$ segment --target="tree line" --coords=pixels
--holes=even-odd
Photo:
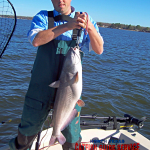
[[[133,26],[135,25],[128,25],[117,23],[111,23],[113,24],[107,23],[97,22],[98,26],[101,27],[105,27],[119,29],[131,30],[143,32],[150,32],[150,27],[143,27],[139,25]]]
[[[111,23],[113,24],[109,23],[97,22],[97,25],[100,27],[104,27],[111,28],[120,29],[131,30],[143,32],[150,32],[150,27],[143,27],[139,25],[135,26],[131,25],[132,24],[128,25],[117,23]],[[25,19],[32,20],[33,18],[34,17],[19,16],[17,16],[17,19]],[[2,17],[10,18],[14,18],[14,16],[8,15],[0,15],[0,17],[1,17],[4,18]]]

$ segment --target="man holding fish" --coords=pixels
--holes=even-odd
[[[9,144],[11,150],[23,150],[30,149],[33,141],[37,135],[49,112],[54,106],[54,110],[53,119],[51,125],[53,127],[53,131],[52,136],[50,140],[50,145],[52,145],[57,141],[62,145],[64,150],[69,150],[69,148],[75,149],[75,142],[81,143],[80,128],[80,115],[81,107],[84,106],[84,102],[80,98],[82,90],[82,52],[76,46],[77,33],[77,29],[83,28],[84,30],[81,34],[80,42],[79,46],[82,47],[87,41],[89,44],[89,50],[94,50],[96,54],[101,54],[103,51],[103,40],[99,32],[99,30],[96,24],[91,17],[84,13],[75,12],[75,8],[71,6],[71,0],[51,0],[54,7],[54,11],[41,11],[33,18],[30,29],[28,33],[28,38],[32,45],[38,48],[37,54],[32,71],[31,79],[28,90],[25,97],[25,101],[22,115],[21,122],[18,128],[18,136],[10,141]],[[85,30],[87,30],[88,34],[85,34]]]

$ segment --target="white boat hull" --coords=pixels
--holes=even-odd
[[[125,150],[126,146],[132,145],[133,147],[133,144],[136,145],[139,150],[150,150],[150,140],[149,140],[137,132],[124,130],[112,130],[94,129],[81,130],[82,142],[81,144],[86,146],[87,147],[86,150],[90,150],[90,147],[95,147],[95,150],[103,150],[103,147],[109,150],[109,145],[112,145],[112,148],[115,144],[118,149],[117,150]],[[62,146],[61,145],[57,143],[56,145],[49,147],[49,142],[52,132],[53,129],[51,128],[47,129],[49,130],[44,130],[41,134],[40,140],[41,144],[39,149],[46,150],[62,150]],[[113,138],[118,139],[118,141],[117,145],[116,145],[113,140],[111,144],[107,142],[111,139]],[[31,150],[35,150],[35,148],[36,138],[35,141],[33,143]],[[9,148],[7,145],[6,147],[0,148],[0,150],[9,150]],[[76,150],[79,150],[79,145],[76,145]],[[96,143],[92,143],[94,142],[96,142]],[[41,140],[42,138],[42,142]],[[92,141],[93,139],[93,142]],[[101,142],[103,143],[100,143]],[[120,146],[120,149],[119,148]]]
[[[92,145],[96,147],[97,145],[97,149],[94,150],[100,150],[100,148],[104,146],[101,145],[106,145],[110,145],[110,143],[108,144],[108,140],[109,141],[111,137],[118,139],[118,144],[117,146],[119,150],[119,144],[121,149],[121,144],[123,148],[124,147],[128,146],[129,144],[133,146],[133,144],[137,146],[138,147],[139,145],[139,150],[150,150],[150,140],[149,140],[137,132],[131,131],[130,132],[126,130],[111,130],[93,129],[85,129],[87,130],[82,130],[81,133],[82,138],[82,142],[81,144],[86,146],[87,148],[87,150],[91,147],[92,147]],[[52,128],[50,128],[47,133],[46,135],[44,134],[46,133],[46,130],[42,132],[41,137],[41,139],[44,135],[46,136],[43,138],[43,139],[40,146],[40,149],[45,147],[45,150],[62,150],[62,146],[59,144],[54,145],[56,146],[52,146],[48,148],[49,142],[52,132]],[[33,144],[31,149],[34,150],[35,148],[36,139]],[[93,141],[94,139],[98,139],[95,142],[97,143],[92,143],[92,139]],[[76,148],[79,149],[79,147],[80,146],[76,145]],[[111,145],[115,145],[115,143],[111,143]],[[103,144],[99,142],[103,142],[105,144]],[[124,150],[124,148],[122,149],[123,150]],[[106,140],[103,140],[104,139]]]

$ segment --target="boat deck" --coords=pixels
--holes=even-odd
[[[81,144],[85,146],[86,148],[86,150],[90,150],[91,148],[95,150],[100,150],[107,149],[115,149],[115,146],[117,149],[121,149],[126,150],[129,146],[132,150],[133,146],[135,146],[140,150],[150,150],[150,140],[146,138],[137,132],[136,132],[132,130],[128,131],[129,130],[111,130],[93,129],[87,129],[81,131],[82,140]],[[41,133],[41,137],[40,140],[41,144],[39,150],[63,150],[61,145],[59,144],[49,147],[49,142],[52,132],[52,128],[45,130]],[[0,148],[0,150],[9,150],[9,147],[7,146]],[[35,150],[35,148],[36,138],[35,141],[33,143],[31,150]],[[79,150],[79,146],[76,146],[77,150]],[[118,143],[115,142],[116,139]],[[42,142],[41,140],[42,138]],[[110,141],[111,139],[111,143]],[[95,146],[95,149],[94,148]]]
[[[124,130],[111,130],[93,129],[87,129],[81,131],[82,141],[82,145],[84,145],[86,146],[86,150],[90,150],[91,147],[97,147],[97,150],[99,150],[100,147],[102,149],[100,150],[107,149],[108,146],[111,145],[110,147],[116,146],[118,149],[119,145],[121,150],[121,144],[122,146],[122,147],[127,148],[127,146],[134,146],[132,145],[139,147],[139,150],[150,150],[150,140],[149,140],[137,132]],[[47,132],[45,131],[43,132],[41,137],[45,136],[42,141],[41,144],[40,149],[45,150],[62,150],[62,146],[60,144],[56,144],[55,146],[48,147],[49,140],[52,133],[52,129],[49,129],[46,135],[44,134]],[[35,148],[35,143],[34,141],[32,148],[32,150],[36,149]],[[114,140],[114,139],[118,141],[117,145]],[[112,142],[110,143],[108,145],[108,142],[110,142],[110,137]],[[79,150],[79,146],[75,147]],[[94,141],[92,143],[92,140],[96,140]],[[97,143],[94,143],[95,142]]]

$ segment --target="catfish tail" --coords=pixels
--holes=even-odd
[[[54,136],[52,134],[49,144],[49,146],[51,146],[55,144],[55,142],[59,141],[58,142],[62,145],[66,142],[66,139],[62,133],[60,135]]]

